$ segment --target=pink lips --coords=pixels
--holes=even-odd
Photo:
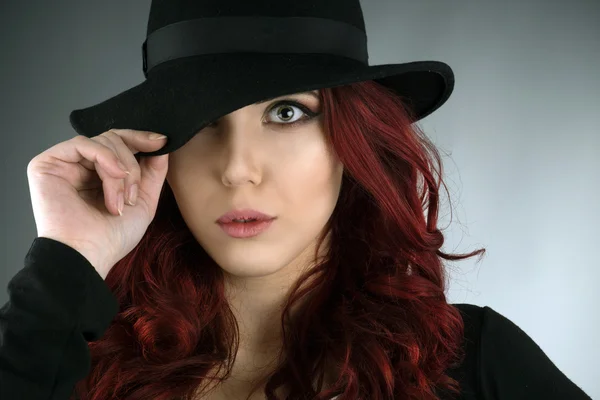
[[[242,210],[234,210],[227,213],[220,217],[216,222],[229,236],[236,238],[245,238],[255,236],[267,230],[276,218],[251,209],[246,209]],[[236,220],[244,220],[252,220],[254,221],[243,222],[233,221]]]
[[[235,219],[252,219],[260,221],[265,221],[274,219],[275,217],[268,215],[252,209],[244,209],[240,210],[233,210],[228,212],[220,217],[216,222],[221,224],[224,223],[231,223]]]

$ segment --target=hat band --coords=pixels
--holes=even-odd
[[[318,53],[345,57],[368,64],[367,37],[365,32],[354,26],[344,22],[328,19],[312,17],[233,17],[204,18],[182,21],[165,26],[150,34],[142,45],[144,76],[157,65],[177,58],[212,54],[245,52],[290,54],[295,53]]]

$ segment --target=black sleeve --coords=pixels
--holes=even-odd
[[[479,367],[480,375],[480,388],[484,399],[511,400],[592,400],[589,396],[560,371],[536,343],[522,330],[514,323],[491,308],[486,306],[483,313],[481,331]]]
[[[102,336],[118,311],[118,302],[102,278],[84,256],[72,248],[60,242],[47,238],[39,237],[34,240],[25,258],[25,266],[8,283],[9,300],[0,310],[0,399],[39,400],[67,400],[72,394],[75,384],[90,373],[91,361],[87,342],[97,340]]]

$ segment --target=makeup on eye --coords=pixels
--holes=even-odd
[[[272,112],[287,108],[288,109],[296,109],[300,110],[301,117],[295,121],[289,122],[273,122],[279,125],[284,125],[287,127],[294,126],[300,123],[306,122],[312,119],[320,114],[320,112],[315,112],[305,105],[296,101],[288,99],[277,101],[277,102],[268,108],[267,115],[271,115]],[[297,113],[294,111],[292,118],[296,118]]]
[[[271,122],[276,125],[280,125],[285,128],[288,128],[296,126],[300,124],[308,122],[321,114],[320,110],[315,112],[311,108],[297,100],[294,100],[290,98],[284,98],[286,99],[277,100],[266,108],[265,115],[268,117],[274,111],[280,109],[284,106],[286,106],[291,109],[296,109],[300,112],[295,112],[292,118],[296,117],[296,114],[300,113],[302,117],[292,122]],[[216,126],[218,122],[218,119],[205,127],[211,127],[211,128]],[[255,104],[257,105],[265,102],[263,102]]]

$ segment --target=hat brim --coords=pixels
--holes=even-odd
[[[165,154],[177,150],[209,123],[233,111],[261,100],[306,91],[339,86],[369,80],[374,80],[393,90],[407,100],[417,116],[415,122],[431,114],[446,102],[453,90],[454,76],[452,69],[445,63],[437,61],[420,61],[398,64],[388,64],[369,66],[323,55],[248,55],[241,58],[239,54],[227,55],[192,57],[167,62],[154,68],[145,81],[96,105],[71,111],[70,122],[77,133],[89,137],[101,134],[112,128],[130,129],[157,132],[168,136],[167,144],[158,151],[138,154],[148,156]]]

